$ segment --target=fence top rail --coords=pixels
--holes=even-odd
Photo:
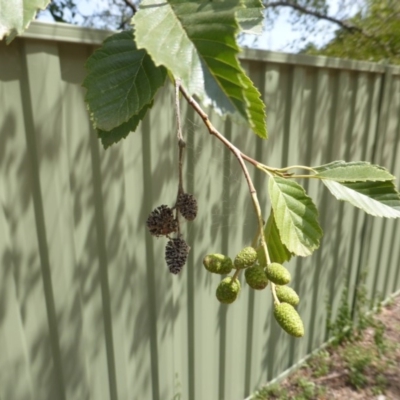
[[[400,74],[400,67],[382,63],[337,58],[322,56],[318,56],[268,51],[255,49],[244,49],[242,58],[247,60],[274,63],[280,63],[304,66],[313,67],[320,67],[334,69],[349,70],[365,72],[379,73],[384,74],[389,67],[392,71],[392,74]]]
[[[76,26],[69,24],[54,22],[32,21],[29,27],[20,37],[31,39],[36,39],[57,41],[66,42],[90,44],[95,45],[99,45],[109,36],[115,32],[111,31]]]
[[[287,53],[244,48],[239,58],[251,61],[257,61],[267,63],[289,64],[299,66],[323,68],[337,69],[384,74],[389,67],[393,75],[400,75],[400,67],[381,63],[334,58],[322,56],[314,56],[302,54],[293,54]],[[33,21],[25,32],[21,36],[28,39],[34,39],[49,40],[65,42],[90,44],[95,45],[100,45],[104,39],[111,35],[113,31],[102,30],[84,27],[80,27],[68,24],[37,21]]]

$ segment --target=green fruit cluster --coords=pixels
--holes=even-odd
[[[222,280],[218,286],[216,290],[216,297],[220,302],[225,304],[229,304],[233,303],[236,299],[239,293],[241,288],[240,283],[238,279],[234,279],[231,277],[227,277]]]
[[[257,262],[257,251],[252,247],[245,247],[238,253],[233,262],[231,258],[223,254],[209,254],[204,257],[203,264],[206,270],[212,273],[223,275],[228,274],[234,269],[236,270],[235,276],[226,278],[221,281],[216,290],[216,297],[221,303],[230,304],[235,301],[240,291],[240,283],[237,277],[239,270],[245,269],[250,271],[246,275],[246,280],[252,288],[260,290],[264,288],[268,282],[264,270],[258,266],[251,267]]]
[[[210,272],[218,274],[229,274],[233,267],[232,259],[222,254],[211,254],[206,256],[203,260],[203,264],[206,269]]]
[[[238,253],[233,262],[231,258],[222,254],[209,254],[203,260],[203,264],[207,271],[222,275],[231,273],[232,269],[236,271],[234,275],[224,278],[219,284],[216,290],[216,296],[219,301],[224,304],[232,304],[238,297],[241,287],[238,277],[241,270],[244,270],[245,279],[250,288],[257,290],[261,290],[265,289],[269,281],[274,285],[273,291],[276,295],[275,299],[274,316],[281,327],[289,334],[295,337],[302,337],[304,334],[304,328],[302,320],[294,307],[299,303],[299,297],[294,290],[286,285],[290,282],[291,278],[290,272],[282,265],[278,263],[273,263],[267,264],[265,253],[262,247],[256,250],[252,247],[245,247]]]
[[[259,265],[255,265],[255,266],[250,267],[245,270],[245,278],[247,283],[251,288],[256,290],[260,290],[264,289],[267,285],[268,283],[268,279],[264,270],[264,268]]]
[[[291,276],[289,271],[282,265],[278,263],[270,263],[266,268],[266,274],[269,280],[277,285],[285,285],[289,283],[291,279]]]
[[[288,303],[294,307],[297,306],[300,300],[298,294],[291,288],[287,286],[278,286],[277,284],[276,289],[276,295],[280,302]]]
[[[299,315],[292,305],[287,303],[282,302],[282,303],[275,305],[274,312],[274,316],[277,321],[282,328],[285,331],[292,336],[296,337],[300,337],[304,336],[304,328],[303,323]]]
[[[246,247],[240,251],[237,255],[234,260],[234,268],[239,269],[244,269],[249,267],[253,265],[257,260],[257,254],[256,250],[252,247]]]

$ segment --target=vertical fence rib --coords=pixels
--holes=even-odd
[[[155,264],[153,242],[153,238],[146,231],[145,235],[146,249],[146,258],[148,262],[147,275],[147,281],[149,312],[150,316],[149,321],[150,328],[149,337],[150,335],[151,382],[152,392],[154,400],[160,400],[160,395],[159,368],[157,359],[158,355],[157,330],[157,316],[155,294],[157,291],[155,283]],[[143,170],[144,174],[143,179],[143,189],[149,199],[153,199],[152,187],[151,164],[151,160],[152,156],[150,143],[151,139],[151,128],[148,116],[142,121],[143,155]],[[151,205],[148,206],[151,210]]]
[[[386,67],[381,79],[379,98],[377,113],[377,118],[371,157],[371,163],[376,163],[380,146],[382,146],[384,141],[381,138],[386,136],[387,117],[389,106],[389,98],[392,73],[390,67]],[[368,253],[371,251],[372,244],[377,240],[382,240],[384,234],[379,235],[379,239],[377,238],[373,241],[372,227],[376,223],[366,216],[363,216],[364,220],[361,232],[358,260],[356,271],[356,276],[352,295],[351,310],[351,314],[353,319],[356,317],[357,297],[358,290],[362,280],[362,272],[365,267],[367,258],[365,258],[366,248]],[[374,285],[372,296],[375,294],[377,277],[379,268],[375,268],[375,277],[373,285]]]
[[[65,400],[65,386],[63,376],[63,371],[59,339],[59,334],[52,282],[51,275],[51,271],[48,248],[48,239],[45,222],[45,212],[43,208],[42,189],[40,179],[40,160],[38,160],[35,125],[35,117],[33,113],[32,104],[33,98],[30,91],[30,84],[33,77],[29,75],[28,55],[29,53],[28,46],[24,45],[21,48],[22,52],[21,56],[24,78],[26,85],[21,85],[21,95],[25,121],[25,130],[27,146],[28,147],[32,171],[33,187],[33,203],[34,207],[37,233],[38,247],[41,263],[41,270],[45,297],[51,348],[58,388],[58,393],[60,400]]]
[[[110,300],[110,294],[107,259],[105,231],[103,212],[104,207],[101,186],[101,174],[99,150],[95,132],[92,132],[90,143],[93,175],[94,193],[94,203],[96,218],[96,224],[99,258],[98,263],[101,291],[104,330],[105,334],[105,344],[107,357],[108,373],[110,396],[110,400],[118,400],[114,348],[113,343],[112,320],[112,316]]]

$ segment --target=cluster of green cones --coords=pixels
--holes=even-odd
[[[230,274],[233,269],[235,271],[234,275],[224,278],[219,284],[216,290],[216,296],[219,301],[224,304],[231,304],[237,299],[241,289],[241,285],[238,277],[241,270],[244,270],[245,279],[247,284],[254,290],[264,290],[270,281],[274,300],[274,317],[282,328],[289,334],[295,337],[300,337],[304,336],[304,328],[303,323],[295,308],[299,302],[299,296],[292,288],[286,285],[290,283],[291,279],[290,272],[282,265],[278,263],[274,263],[267,264],[265,254],[261,246],[258,250],[252,247],[244,247],[236,256],[233,261],[230,257],[222,254],[209,254],[203,260],[203,264],[207,271],[221,275]]]

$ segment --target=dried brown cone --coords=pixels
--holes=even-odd
[[[177,207],[184,218],[189,221],[193,221],[196,217],[197,216],[198,206],[196,198],[191,194],[187,193],[180,193],[179,197],[178,195]]]
[[[169,240],[166,246],[165,251],[165,259],[169,269],[172,274],[177,274],[181,271],[187,260],[187,258],[190,248],[186,242],[181,238],[174,238]]]
[[[164,236],[177,231],[178,227],[178,223],[174,216],[172,209],[165,205],[161,205],[152,211],[147,219],[146,224],[150,232],[154,236]]]

